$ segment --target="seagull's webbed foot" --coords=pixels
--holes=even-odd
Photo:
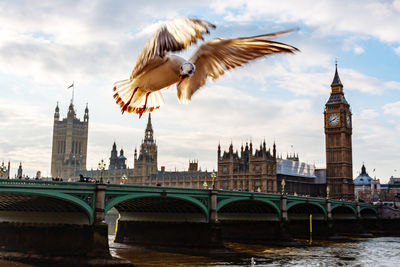
[[[132,99],[138,88],[139,87],[136,87],[133,92],[129,100],[122,108],[122,114],[124,114],[124,113],[128,108],[129,104],[130,104]]]
[[[146,92],[146,97],[144,106],[141,108],[139,108],[138,115],[139,113],[139,118],[141,118],[142,114],[146,111],[147,105],[148,95],[149,97],[150,92],[148,92],[147,94]]]

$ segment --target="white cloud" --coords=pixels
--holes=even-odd
[[[379,115],[380,114],[376,111],[372,109],[365,109],[361,111],[360,116],[363,119],[374,119],[378,117]]]
[[[238,0],[222,1],[220,0],[213,3],[213,7],[229,21],[248,22],[267,17],[272,21],[280,23],[292,23],[300,21],[306,25],[315,28],[322,35],[329,35],[343,33],[358,34],[372,36],[382,41],[391,43],[400,41],[400,29],[396,26],[400,24],[400,12],[397,7],[399,2],[382,1],[363,1],[361,5],[359,1],[350,2],[345,0],[333,1],[280,1],[282,2],[256,0],[252,1]]]
[[[396,101],[398,102],[389,103],[384,105],[382,108],[385,114],[393,115],[394,116],[399,116],[400,118],[400,101]]]
[[[357,47],[354,47],[354,52],[357,54],[361,54],[365,52],[364,48],[359,46],[355,46]]]
[[[394,49],[396,54],[399,55],[400,55],[400,46],[399,46],[395,48]]]
[[[301,52],[294,55],[278,55],[259,60],[229,73],[214,83],[210,83],[196,94],[189,105],[177,104],[175,88],[164,92],[166,105],[153,114],[153,124],[159,148],[159,165],[166,165],[167,169],[187,169],[188,159],[199,159],[200,167],[211,169],[216,167],[216,147],[220,140],[223,149],[227,149],[232,138],[235,148],[240,149],[241,143],[252,139],[255,147],[266,137],[268,147],[275,139],[279,153],[287,154],[292,144],[302,160],[324,166],[325,158],[322,109],[334,74],[333,63],[338,50],[367,54],[362,42],[374,38],[387,42],[399,42],[399,3],[366,1],[362,4],[345,1],[280,1],[219,1],[214,4],[218,17],[209,9],[209,2],[171,1],[156,1],[115,3],[106,1],[47,1],[33,2],[1,1],[0,6],[0,82],[8,90],[0,104],[1,128],[8,130],[0,132],[0,159],[23,160],[24,167],[32,176],[39,168],[44,174],[50,167],[52,115],[56,100],[61,100],[60,109],[65,112],[71,93],[65,89],[74,79],[76,84],[75,99],[78,115],[82,111],[85,102],[89,102],[90,118],[88,167],[95,167],[101,158],[108,159],[113,140],[124,149],[131,168],[134,147],[140,145],[146,122],[126,114],[121,117],[119,107],[113,103],[111,89],[114,81],[128,77],[137,55],[149,37],[162,22],[177,15],[191,15],[201,9],[205,19],[218,21],[218,28],[211,33],[213,37],[239,36],[271,29],[279,30],[304,24],[301,30],[276,39],[300,48]],[[359,160],[366,155],[372,160],[378,158],[395,158],[398,140],[391,133],[395,127],[377,123],[381,111],[369,109],[354,116],[354,149],[355,169]],[[346,90],[381,96],[391,91],[400,89],[399,81],[373,77],[356,69],[339,67],[339,73]],[[397,112],[397,107],[387,104],[383,111]],[[376,145],[381,138],[385,139],[380,152]],[[381,167],[393,164],[380,161]]]

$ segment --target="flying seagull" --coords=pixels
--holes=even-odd
[[[220,77],[226,71],[242,65],[254,59],[273,53],[293,53],[299,49],[283,43],[271,41],[269,39],[285,34],[293,30],[255,36],[229,39],[218,38],[202,44],[189,60],[169,53],[171,52],[180,51],[188,47],[199,39],[203,40],[203,34],[208,34],[210,29],[216,26],[204,20],[184,18],[180,18],[169,21],[160,28],[145,45],[138,57],[130,78],[115,83],[113,90],[116,103],[120,105],[123,114],[126,111],[130,113],[135,112],[141,117],[144,112],[158,109],[164,102],[160,90],[177,83],[177,96],[179,101],[185,103],[189,102],[194,93],[205,84],[208,77],[214,80]]]

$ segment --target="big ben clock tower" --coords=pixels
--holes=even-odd
[[[352,175],[352,123],[350,107],[344,96],[343,90],[343,86],[339,77],[336,64],[335,76],[331,85],[331,91],[329,99],[326,104],[324,113],[325,129],[326,157],[327,171],[326,170],[327,181],[327,185],[330,189],[330,195],[332,198],[354,200],[354,187]]]

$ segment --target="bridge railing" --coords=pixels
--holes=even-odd
[[[106,190],[115,191],[131,191],[152,192],[164,192],[162,191],[169,192],[182,192],[182,193],[186,192],[204,194],[209,194],[210,189],[201,189],[187,188],[177,187],[155,186],[134,185],[128,184],[106,184]]]
[[[76,188],[76,187],[88,189],[94,189],[96,186],[96,184],[92,183],[69,182],[53,181],[32,180],[14,179],[0,179],[0,187],[3,185],[10,185],[23,186],[44,187],[50,187],[48,186],[62,188],[60,187],[67,188]]]

